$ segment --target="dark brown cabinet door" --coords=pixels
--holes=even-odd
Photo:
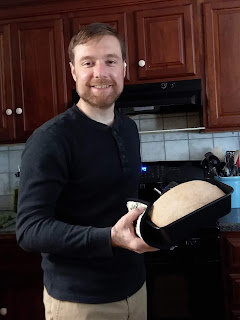
[[[204,5],[204,18],[205,52],[207,87],[208,111],[208,124],[209,128],[240,128],[240,76],[240,65],[239,61],[240,53],[240,1],[224,1],[208,3]]]
[[[12,75],[11,60],[10,37],[10,25],[0,25],[0,142],[2,142],[13,139],[14,135],[13,126],[14,119],[13,112],[13,94]]]
[[[138,75],[140,79],[151,79],[155,78],[162,79],[169,77],[180,77],[194,75],[195,73],[195,60],[194,33],[192,9],[192,4],[187,4],[185,5],[178,5],[171,7],[167,7],[144,10],[136,12],[137,33],[138,55]]]
[[[40,254],[24,252],[17,244],[15,234],[0,234],[0,256],[2,257],[0,267],[1,280],[0,283],[0,312],[5,311],[6,315],[0,315],[0,319],[17,320],[44,320],[43,289],[43,275],[41,267],[41,258]]]
[[[85,17],[81,16],[76,16],[72,18],[72,24],[73,34],[75,34],[85,25],[96,22],[100,22],[107,23],[110,25],[120,33],[122,37],[126,39],[125,28],[126,30],[126,17],[124,13],[116,13],[114,14],[104,14],[100,15],[98,14]]]
[[[42,19],[44,18],[29,22],[19,22],[11,25],[12,47],[13,55],[12,55],[14,75],[15,103],[14,109],[16,120],[16,139],[24,141],[28,138],[35,129],[48,120],[65,110],[67,106],[66,73],[62,19],[54,19],[49,16],[48,20]]]
[[[26,285],[23,280],[28,280],[28,275],[19,274],[18,276],[22,277],[22,281],[21,283],[16,279],[14,280],[18,281],[18,286],[10,287],[0,288],[4,293],[3,297],[3,301],[1,305],[0,310],[2,308],[6,309],[6,317],[0,316],[0,319],[17,320],[45,320],[44,314],[43,295],[43,287],[36,285],[35,279],[32,279],[32,285]]]
[[[222,263],[223,274],[225,297],[226,320],[235,320],[240,319],[240,232],[223,232],[221,235],[221,241]]]
[[[127,25],[126,14],[127,13],[124,12],[120,13],[114,13],[104,14],[98,15],[100,14],[95,14],[85,17],[80,16],[76,16],[72,18],[72,33],[75,34],[85,25],[96,22],[100,22],[107,23],[117,30],[123,39],[126,45],[126,58],[127,66],[129,61],[128,57],[127,36]],[[129,70],[127,67],[127,73],[125,78],[126,82],[130,81],[130,77]]]

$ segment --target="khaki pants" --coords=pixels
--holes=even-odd
[[[140,290],[130,297],[126,299],[117,302],[101,304],[95,304],[75,303],[64,301],[57,300],[49,296],[45,288],[44,289],[44,298],[45,312],[46,320],[146,320],[147,318],[146,284],[144,284]]]

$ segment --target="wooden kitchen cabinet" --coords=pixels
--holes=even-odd
[[[95,9],[94,12],[90,14],[92,15],[86,16],[79,16],[78,13],[74,13],[70,18],[72,27],[72,35],[77,34],[80,29],[84,26],[91,23],[98,22],[102,22],[107,23],[117,30],[126,44],[127,44],[127,27],[126,12],[120,12],[112,13],[110,9],[109,15],[108,13],[99,14],[98,10],[94,15]],[[126,74],[125,81],[125,82],[129,82],[130,80],[129,67]],[[128,48],[126,45],[126,58],[127,66],[129,61],[128,54]]]
[[[53,16],[24,19],[6,24],[0,24],[0,33],[1,35],[0,48],[1,57],[0,61],[1,75],[1,87],[0,91],[1,105],[0,138],[0,142],[24,142],[38,126],[67,109],[67,104],[66,73],[63,28],[63,22],[61,17]]]
[[[14,138],[14,134],[13,130],[14,126],[14,116],[7,116],[6,112],[12,113],[11,109],[13,104],[13,95],[12,91],[13,87],[12,78],[12,71],[10,57],[11,50],[10,45],[11,47],[10,36],[10,25],[0,25],[0,141],[9,141]]]
[[[224,283],[225,299],[225,308],[226,312],[225,319],[228,320],[240,320],[240,232],[222,232],[220,235],[221,245],[222,261],[223,279]]]
[[[44,308],[42,299],[43,291],[43,286],[41,264],[41,255],[25,252],[18,246],[15,238],[15,234],[0,234],[0,254],[1,258],[0,269],[1,278],[0,285],[0,311],[4,309],[7,311],[6,315],[0,315],[0,319],[13,320],[44,320]]]
[[[125,83],[130,84],[200,78],[199,37],[198,0],[175,0],[169,1],[163,0],[149,1],[135,0],[130,2],[126,0],[107,0],[103,3],[94,0],[72,1],[25,0],[21,5],[17,0],[14,7],[14,0],[8,6],[1,4],[0,19],[0,108],[1,112],[0,121],[0,143],[25,142],[34,130],[47,120],[64,111],[71,103],[71,90],[75,85],[70,74],[67,49],[71,36],[78,31],[80,26],[96,21],[108,23],[118,30],[125,40],[127,52],[127,72]],[[138,66],[140,59],[144,61],[142,66]]]
[[[176,1],[175,4],[171,2],[171,6],[167,3],[162,7],[138,11],[136,13],[137,39],[137,50],[138,64],[144,64],[138,68],[138,75],[139,79],[152,79],[157,78],[162,79],[166,78],[192,76],[196,75],[195,47],[194,38],[194,27],[193,4]]]
[[[71,103],[71,89],[75,87],[67,64],[68,60],[67,46],[72,35],[77,32],[80,26],[93,22],[107,22],[117,29],[125,40],[127,49],[127,69],[126,84],[134,84],[183,80],[202,78],[204,121],[207,131],[227,131],[240,129],[240,80],[239,76],[240,70],[239,58],[240,48],[239,36],[240,24],[240,0],[148,0],[106,0],[102,2],[91,0],[72,1],[60,0],[24,0],[15,8],[14,3],[18,4],[20,0],[11,0],[9,8],[4,4],[0,4],[0,108],[0,142],[24,142],[34,129],[50,118],[65,110]],[[6,116],[6,109],[12,109],[12,115]]]
[[[239,61],[240,51],[240,0],[236,1],[230,1],[210,2],[203,5],[204,21],[205,54],[206,70],[206,87],[208,119],[207,127],[211,129],[234,130],[240,130],[240,76],[240,65]]]
[[[76,34],[83,25],[94,22],[105,22],[117,29],[125,41],[127,52],[127,79],[126,83],[132,84],[137,83],[164,81],[167,79],[179,79],[193,78],[199,75],[199,64],[198,37],[197,26],[195,16],[197,13],[197,1],[174,0],[176,1],[158,1],[153,3],[139,4],[117,7],[115,6],[104,9],[83,11],[76,12],[69,15],[72,26],[72,34]]]

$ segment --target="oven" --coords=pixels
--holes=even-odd
[[[156,252],[145,254],[145,262],[147,274],[148,310],[148,320],[215,320],[224,320],[224,309],[223,288],[221,276],[220,246],[219,239],[219,226],[216,224],[199,231],[186,241],[180,244],[172,250],[160,250]],[[153,202],[158,198],[159,194],[153,189],[155,188],[162,191],[167,184],[173,181],[179,183],[195,179],[204,179],[204,174],[199,162],[193,162],[189,161],[185,162],[180,161],[178,162],[167,162],[143,163],[141,182],[139,188],[139,198],[143,200]]]

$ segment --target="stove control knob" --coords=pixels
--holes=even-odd
[[[168,85],[167,83],[161,83],[161,89],[166,89]]]

